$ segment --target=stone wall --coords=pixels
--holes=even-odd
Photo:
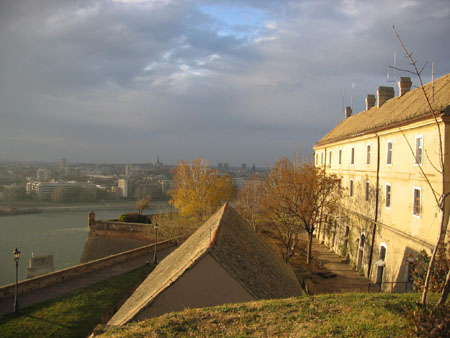
[[[155,241],[155,232],[152,224],[133,223],[125,222],[119,222],[115,220],[96,220],[95,214],[92,210],[88,215],[89,233],[80,260],[80,265],[87,262],[144,246]],[[152,215],[147,215],[151,218]]]
[[[152,224],[135,223],[123,222],[119,222],[115,220],[95,220],[95,213],[91,211],[88,216],[89,226],[90,232],[102,236],[113,238],[125,238],[152,241],[154,240],[154,228]]]
[[[18,289],[19,295],[42,288],[80,276],[84,274],[111,266],[145,255],[150,255],[154,249],[154,244],[149,244],[142,247],[106,257],[72,267],[25,280],[19,282],[19,287]],[[14,297],[15,284],[13,283],[0,288],[0,298]],[[158,249],[162,249],[173,246],[173,241],[179,238],[158,242],[157,247]]]

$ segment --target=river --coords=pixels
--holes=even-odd
[[[53,254],[54,267],[55,271],[79,264],[80,258],[89,232],[88,223],[88,210],[71,210],[67,211],[52,211],[34,214],[0,217],[0,286],[15,282],[15,265],[12,252],[16,246],[21,252],[19,267],[19,280],[25,279],[30,256],[33,252],[35,256]],[[97,210],[93,207],[97,219],[115,219],[121,214],[137,210],[133,209]],[[147,213],[156,212],[161,209],[156,207],[145,212]]]

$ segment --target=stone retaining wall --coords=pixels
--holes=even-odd
[[[154,244],[149,244],[136,249],[130,250],[92,261],[72,267],[50,273],[18,282],[18,289],[19,295],[55,284],[73,278],[78,277],[84,274],[117,264],[145,255],[153,254]],[[0,299],[13,297],[15,292],[15,283],[12,283],[0,288]],[[159,250],[173,246],[174,241],[181,239],[178,237],[173,239],[164,241],[158,242],[157,247]]]
[[[88,217],[88,221],[90,233],[95,234],[98,236],[113,238],[125,238],[143,240],[154,240],[154,226],[151,224],[136,223],[126,222],[119,222],[116,220],[96,220],[95,213],[91,211]],[[152,219],[153,215],[146,215],[151,217]]]

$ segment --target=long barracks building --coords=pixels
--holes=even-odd
[[[329,216],[329,221],[317,230],[317,234],[330,248],[348,258],[355,267],[386,290],[401,291],[411,287],[408,266],[414,256],[424,249],[430,253],[437,240],[442,217],[448,226],[450,197],[447,201],[444,214],[440,210],[432,190],[439,196],[450,191],[450,73],[431,83],[425,84],[426,96],[421,88],[411,90],[411,78],[399,78],[399,96],[394,97],[394,87],[379,87],[376,95],[368,95],[366,99],[366,110],[353,116],[350,108],[346,109],[346,118],[314,145],[315,164],[342,178],[342,184],[345,190],[339,214]],[[439,145],[441,141],[443,150],[442,158],[447,171],[443,175],[440,162]],[[435,115],[434,116],[425,97],[428,96]]]

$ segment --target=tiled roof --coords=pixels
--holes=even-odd
[[[334,128],[317,142],[315,146],[318,146],[348,138],[353,137],[378,130],[424,117],[431,113],[423,92],[421,88],[417,88],[408,92],[401,97],[395,97],[385,102],[380,108],[374,107],[343,120]],[[434,81],[434,91],[431,82],[425,85],[426,92],[432,104],[433,110],[437,112],[449,111],[450,103],[450,74],[448,74]]]
[[[137,314],[151,303],[160,293],[166,289],[194,265],[200,258],[209,253],[251,294],[256,298],[279,298],[301,295],[301,288],[293,271],[250,227],[233,209],[226,204],[220,209],[177,249],[164,259],[143,282],[110,320],[108,325],[122,325],[134,318]]]

